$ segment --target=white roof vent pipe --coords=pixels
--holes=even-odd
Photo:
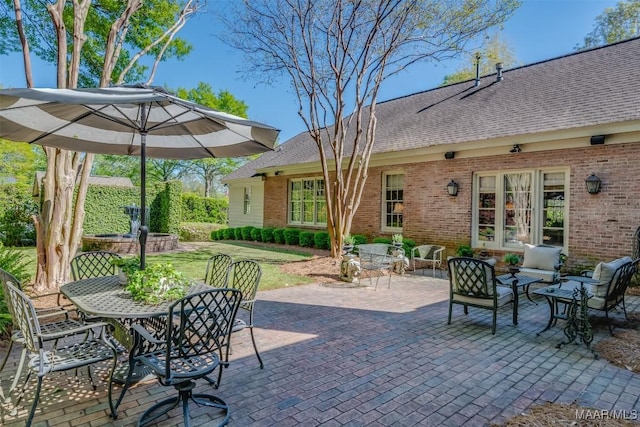
[[[503,80],[503,75],[502,70],[503,72],[503,67],[502,63],[497,63],[496,66],[497,75],[496,77],[496,81],[499,82]]]

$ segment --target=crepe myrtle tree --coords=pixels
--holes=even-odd
[[[3,40],[0,44],[0,53],[21,49],[27,87],[34,87],[30,53],[34,53],[42,60],[56,64],[57,88],[73,88],[85,86],[105,87],[113,83],[139,82],[146,75],[146,84],[152,83],[159,62],[171,57],[184,57],[192,47],[185,41],[175,37],[188,20],[201,10],[201,2],[194,0],[173,1],[161,0],[127,0],[115,2],[101,2],[95,6],[90,0],[58,0],[51,2],[35,0],[14,0],[0,3],[0,30]],[[80,243],[85,212],[84,205],[94,154],[76,152],[46,147],[47,164],[43,187],[43,204],[40,214],[34,217],[37,234],[37,264],[35,291],[41,291],[55,288],[69,280],[69,261],[75,254]],[[152,64],[149,68],[140,64],[142,58],[149,58]],[[74,189],[77,183],[77,194],[74,202]]]
[[[444,60],[463,52],[466,44],[489,29],[504,22],[520,4],[517,0],[244,0],[238,4],[236,12],[227,15],[225,41],[246,54],[246,63],[242,70],[256,73],[259,79],[274,80],[283,75],[288,77],[298,102],[299,114],[318,149],[326,190],[327,226],[331,241],[331,253],[335,257],[339,256],[343,236],[348,235],[362,196],[376,133],[376,104],[381,85],[390,77],[423,60]]]

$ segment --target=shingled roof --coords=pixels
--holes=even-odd
[[[497,82],[495,74],[483,77],[477,88],[472,80],[450,85],[378,103],[376,108],[377,130],[374,153],[394,152],[425,147],[477,141],[631,121],[640,119],[640,37],[504,71],[504,80]],[[277,147],[275,151],[266,153],[226,177],[225,181],[250,177],[260,169],[317,162],[319,158],[317,147],[306,131]]]

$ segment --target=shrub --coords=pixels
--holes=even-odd
[[[31,216],[37,213],[37,206],[30,198],[15,196],[14,202],[5,207],[4,213],[0,217],[0,242],[7,246],[26,246],[34,245],[36,237],[35,228]]]
[[[189,242],[202,242],[211,240],[210,237],[219,225],[208,223],[181,223],[179,231],[179,235],[180,241]]]
[[[245,226],[241,228],[241,233],[243,241],[244,240],[254,240],[251,235],[252,231],[255,227],[251,226]]]
[[[251,229],[251,236],[252,240],[259,242],[262,242],[262,231],[260,228],[254,227],[252,231]]]
[[[372,243],[377,243],[392,244],[392,240],[391,238],[381,237],[378,237],[374,238]]]
[[[303,247],[313,247],[314,243],[314,237],[315,233],[314,232],[306,231],[301,231],[299,235],[299,245]]]
[[[235,240],[242,240],[242,228],[240,227],[232,229],[234,230],[234,236]]]
[[[360,234],[356,234],[352,236],[354,240],[354,245],[365,244],[366,244],[368,240],[366,236]]]
[[[183,193],[181,197],[182,209],[182,220],[185,222],[204,222],[222,224],[226,223],[227,217],[228,202],[226,198],[202,197],[194,193]]]
[[[284,233],[285,229],[281,228],[277,228],[273,230],[274,242],[280,244],[284,244],[285,242]]]
[[[286,228],[284,231],[284,235],[285,243],[289,245],[299,245],[299,236],[301,231],[297,229],[291,228]]]
[[[327,250],[330,249],[330,244],[329,233],[325,231],[315,232],[313,239],[314,237],[314,244],[316,248],[321,249]]]
[[[20,251],[14,248],[4,247],[0,242],[0,268],[12,274],[21,282],[29,281],[30,277],[28,266],[28,262],[25,262],[23,255]],[[0,289],[0,337],[5,337],[9,330],[9,326],[12,322],[11,316],[9,315],[1,286]]]
[[[234,229],[232,228],[225,228],[227,229],[223,229],[223,238],[227,240],[233,239],[235,238]]]
[[[275,241],[274,238],[274,229],[272,228],[265,228],[261,230],[262,240],[263,242],[272,243]]]

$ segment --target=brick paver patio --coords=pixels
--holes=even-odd
[[[266,369],[260,370],[247,331],[235,335],[231,365],[224,373],[221,386],[215,393],[231,406],[231,426],[295,425],[404,426],[480,426],[497,423],[545,402],[572,403],[603,410],[640,411],[640,376],[593,357],[584,345],[555,346],[564,338],[561,324],[537,336],[548,320],[548,305],[542,300],[536,305],[521,297],[518,326],[512,326],[509,308],[499,311],[496,336],[491,335],[491,311],[470,308],[469,316],[464,315],[461,306],[455,306],[451,325],[446,324],[448,304],[448,281],[417,275],[392,278],[391,290],[381,284],[377,290],[336,285],[308,285],[258,293],[256,309],[256,335]],[[173,388],[160,386],[154,381],[135,386],[125,397],[118,420],[110,419],[104,382],[94,393],[85,375],[75,382],[73,375],[55,375],[46,380],[34,426],[134,426],[139,415],[155,401],[174,393]],[[28,405],[21,404],[17,416],[10,415],[11,405],[4,404],[4,426],[24,426]],[[207,409],[194,406],[192,410],[193,426],[216,425]],[[5,393],[20,352],[15,349],[1,380]],[[171,418],[158,422],[160,426],[182,425],[181,411],[174,410]],[[596,330],[594,344],[609,335],[605,325],[601,323]],[[630,297],[628,305],[629,312],[638,309],[640,298]],[[210,386],[203,382],[196,390],[210,391]],[[30,402],[33,394],[27,394],[26,403]]]

